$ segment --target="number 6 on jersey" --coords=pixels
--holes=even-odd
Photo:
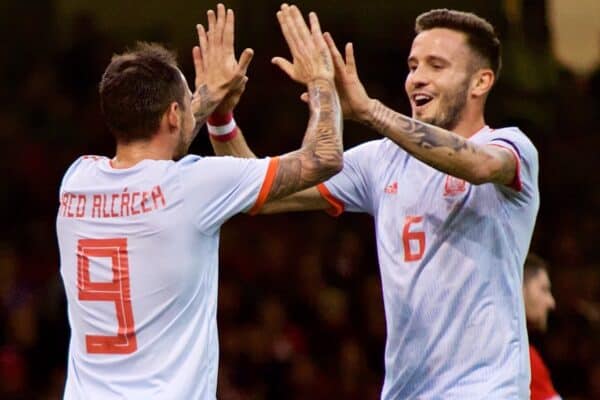
[[[118,325],[117,336],[91,335],[86,335],[86,348],[88,353],[101,354],[128,354],[134,352],[137,348],[137,343],[134,325],[130,291],[127,243],[127,238],[115,238],[111,239],[79,239],[77,253],[78,262],[77,272],[79,293],[78,297],[80,301],[103,301],[114,302]],[[111,261],[112,281],[90,281],[90,258],[109,258]]]
[[[425,250],[425,232],[421,231],[411,231],[410,229],[412,224],[417,224],[423,221],[423,216],[407,216],[404,223],[402,235],[403,248],[404,252],[404,261],[407,262],[417,261],[421,259]],[[414,252],[411,246],[411,243],[416,244],[416,249]]]

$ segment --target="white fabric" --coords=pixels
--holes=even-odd
[[[214,399],[216,395],[218,360],[218,340],[216,318],[219,228],[228,218],[251,207],[256,201],[269,164],[269,159],[256,160],[225,157],[202,157],[190,155],[177,162],[145,160],[128,169],[113,169],[105,157],[81,157],[69,168],[62,181],[57,224],[61,271],[68,301],[68,313],[71,329],[67,380],[64,399],[106,400],[120,399]],[[122,341],[106,350],[101,343],[86,345],[86,337],[97,335],[112,337],[117,335],[121,326]],[[138,346],[131,346],[135,337]]]
[[[515,128],[492,130],[486,127],[469,139],[475,143],[500,145],[514,150],[519,159],[521,191],[495,184],[473,185],[440,172],[418,160],[387,139],[365,143],[345,152],[343,171],[325,183],[332,196],[340,200],[348,211],[367,212],[374,216],[387,326],[387,339],[385,353],[385,379],[381,397],[386,400],[407,399],[528,399],[530,378],[527,337],[521,287],[524,261],[530,242],[539,205],[537,151],[523,133]]]

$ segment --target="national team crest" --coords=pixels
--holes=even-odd
[[[448,175],[446,177],[443,197],[455,196],[464,193],[468,189],[468,184],[465,180]]]

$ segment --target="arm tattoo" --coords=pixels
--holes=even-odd
[[[193,101],[193,107],[194,117],[196,122],[196,126],[198,127],[204,124],[208,118],[208,117],[214,110],[217,107],[218,103],[210,94],[208,88],[206,84],[202,84],[197,90],[192,101]]]
[[[435,168],[446,173],[461,177],[468,178],[469,171],[474,165],[489,157],[478,147],[464,138],[447,130],[419,121],[396,112],[386,107],[378,101],[375,100],[372,111],[372,118],[366,123],[372,128],[386,136],[415,157]]]
[[[319,79],[309,83],[309,91],[311,115],[301,149],[281,157],[279,168],[269,195],[269,200],[283,197],[290,194],[317,184],[331,177],[341,169],[342,163],[342,122],[341,109],[334,83],[323,79]]]
[[[424,149],[447,148],[453,152],[458,152],[464,150],[475,151],[474,147],[465,139],[444,129],[413,119],[393,111],[377,101],[374,107],[374,119],[368,124],[373,128],[397,142],[394,138],[399,136],[402,132],[409,141]]]

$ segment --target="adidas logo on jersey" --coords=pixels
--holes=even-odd
[[[396,194],[398,189],[398,185],[397,182],[393,182],[384,188],[384,192],[388,194]]]

